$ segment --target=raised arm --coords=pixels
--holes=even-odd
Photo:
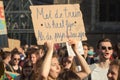
[[[47,47],[47,52],[44,60],[41,66],[41,68],[40,75],[42,79],[40,80],[47,80],[47,78],[49,74],[51,62],[52,57],[53,53],[53,43],[49,42],[46,43]]]
[[[77,58],[78,58],[80,65],[82,69],[82,71],[75,73],[81,78],[79,79],[84,79],[86,77],[91,73],[91,71],[89,67],[89,66],[86,61],[81,55],[78,50],[77,43],[78,45],[78,42],[73,40],[69,40],[69,43],[72,45],[73,49],[74,53],[75,52]]]

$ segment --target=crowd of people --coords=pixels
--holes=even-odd
[[[95,48],[87,43],[82,42],[84,51],[83,56],[78,50],[78,41],[77,41],[70,39],[69,38],[68,42],[75,54],[75,56],[72,56],[68,55],[68,50],[66,46],[67,45],[61,46],[59,44],[56,46],[54,45],[56,44],[50,41],[44,43],[44,45],[24,46],[25,47],[15,48],[10,51],[3,51],[5,50],[1,48],[0,51],[0,80],[120,80],[120,43],[119,43],[114,46],[109,38],[105,38],[98,41],[97,48]]]

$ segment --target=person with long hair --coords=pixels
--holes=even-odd
[[[33,64],[37,64],[36,63],[40,56],[39,55],[39,50],[35,48],[31,48],[30,53],[29,51],[30,55],[30,60],[31,60]]]
[[[11,72],[18,73],[20,74],[22,69],[23,68],[19,65],[20,59],[20,54],[22,54],[18,51],[13,51],[11,52],[12,54],[10,64],[11,64],[13,71]]]
[[[76,65],[74,56],[69,56],[68,53],[66,46],[63,47],[58,50],[58,54],[60,57],[60,63],[63,70],[65,69],[69,69],[73,71],[76,71],[76,66],[78,65]]]
[[[45,57],[42,57],[45,59],[39,61],[43,61],[41,62],[41,66],[39,68],[41,69],[36,69],[39,71],[37,72],[39,73],[35,74],[39,76],[35,77],[35,80],[56,80],[59,74],[60,74],[61,68],[59,64],[58,57],[56,54],[52,54],[54,53],[53,50],[53,43],[51,42],[47,42],[45,43],[47,47],[47,54],[46,52]]]
[[[61,70],[61,69],[58,59],[58,57],[54,56],[53,47],[53,43],[51,42],[46,42],[47,46],[47,52],[45,57],[41,65],[40,70],[38,75],[40,76],[34,80],[53,80],[60,79],[59,74],[60,76]],[[82,68],[82,71],[78,73],[75,73],[79,78],[81,80],[90,74],[90,69],[87,63],[83,57],[82,57],[78,51],[77,46],[77,42],[73,41],[74,40],[69,40],[70,44],[72,45],[72,44],[75,46],[72,46],[75,53],[79,60]]]
[[[67,64],[65,67],[65,70],[60,74],[59,79],[60,80],[68,80],[66,79],[71,80],[82,80],[89,75],[91,71],[90,70],[89,66],[83,56],[79,53],[77,43],[78,45],[78,42],[73,40],[69,39],[69,43],[73,49],[74,53],[75,53],[76,57],[77,58],[79,63],[81,67],[81,71],[77,71],[76,69],[72,69],[72,66],[75,61],[74,62],[72,58],[71,60],[69,56],[68,59],[69,60],[68,63],[70,61],[71,62],[71,66],[69,65],[66,69]]]

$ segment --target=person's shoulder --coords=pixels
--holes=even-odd
[[[89,65],[89,66],[92,72],[97,66],[97,63],[96,63]]]

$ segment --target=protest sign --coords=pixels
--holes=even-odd
[[[20,40],[14,39],[8,39],[8,41],[9,47],[7,48],[3,48],[4,51],[10,51],[15,48],[20,48]]]
[[[85,54],[84,53],[83,44],[82,46],[82,41],[79,41],[77,47],[78,45],[78,50],[81,55]]]
[[[68,42],[66,42],[66,45],[69,57],[70,56],[75,56],[75,54],[71,46],[71,44],[70,46]],[[84,54],[83,46],[82,45],[82,41],[79,41],[77,45],[78,52],[82,55]]]
[[[7,46],[7,41],[8,43],[7,38],[7,32],[5,19],[4,10],[3,1],[0,1],[0,47],[4,47]]]
[[[87,39],[85,33],[84,25],[83,22],[82,13],[81,13],[79,4],[65,4],[61,5],[44,5],[34,6],[30,6],[32,18],[34,29],[35,34],[37,41],[38,44],[43,44],[44,42],[49,40],[56,43],[66,42],[68,38],[72,38],[77,40],[80,41],[85,40]]]
[[[68,42],[66,42],[66,45],[69,57],[70,56],[75,56],[75,54],[71,46],[71,44],[70,46]]]

